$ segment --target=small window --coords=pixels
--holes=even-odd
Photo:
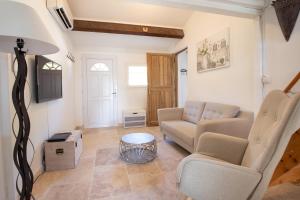
[[[109,67],[105,64],[103,63],[97,63],[93,65],[90,69],[90,71],[95,72],[105,72],[109,71]]]
[[[62,70],[62,66],[57,64],[53,62],[49,62],[45,64],[44,65],[42,69],[45,70]]]
[[[129,66],[128,69],[128,85],[131,86],[135,87],[140,87],[147,86],[147,67],[145,66]]]

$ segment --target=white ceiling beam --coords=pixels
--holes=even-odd
[[[226,3],[239,5],[245,7],[251,8],[260,9],[264,8],[265,4],[265,0],[212,0],[215,1]]]
[[[261,15],[265,6],[265,1],[263,0],[132,0],[134,1],[145,2],[143,3],[158,4],[167,6],[171,6],[179,8],[186,8],[190,9],[216,13],[223,14],[235,15],[247,17],[252,17],[256,16]]]

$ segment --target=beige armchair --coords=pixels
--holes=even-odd
[[[292,135],[300,126],[300,94],[290,97],[280,91],[273,91],[266,97],[250,132],[248,139],[244,139],[210,132],[206,132],[200,136],[196,150],[197,153],[191,155],[182,160],[177,169],[177,179],[179,190],[189,196],[194,200],[261,200],[267,188],[273,173],[284,152],[287,145]]]

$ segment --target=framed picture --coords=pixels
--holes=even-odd
[[[205,39],[197,44],[197,69],[198,73],[208,71],[221,68],[228,67],[230,66],[230,30],[231,29],[227,28],[222,31]]]

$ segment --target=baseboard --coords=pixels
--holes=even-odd
[[[76,126],[75,129],[76,130],[83,130],[84,128],[84,126],[82,125],[78,125],[80,126]]]
[[[123,127],[125,125],[122,123],[116,123],[116,125],[114,126],[119,127]]]
[[[116,123],[111,126],[99,127],[100,128],[118,128],[123,127],[123,123]],[[75,129],[76,130],[81,130],[85,129],[85,128],[83,125],[78,125],[80,126],[76,126]],[[92,128],[86,128],[87,129],[94,129]]]

